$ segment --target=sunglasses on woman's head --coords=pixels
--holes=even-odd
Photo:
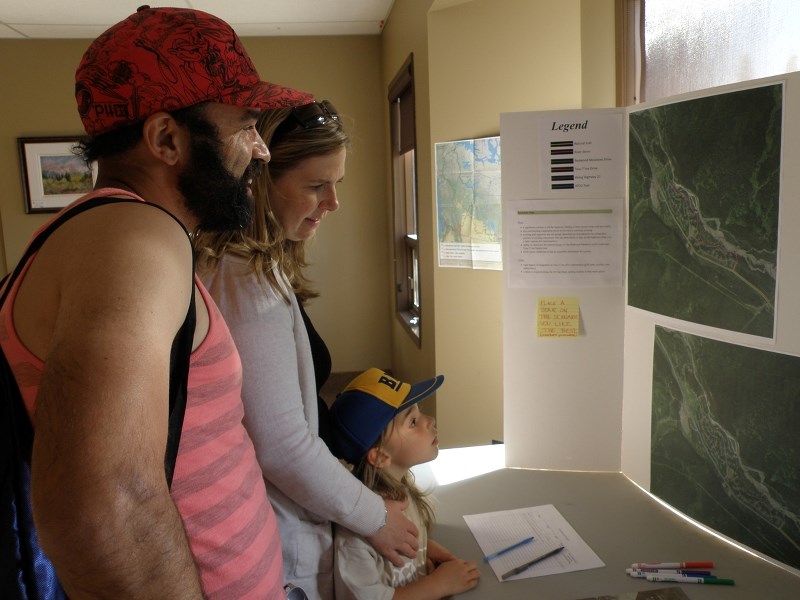
[[[325,125],[329,121],[339,121],[339,115],[335,107],[328,100],[324,100],[320,102],[313,101],[312,103],[292,108],[291,112],[278,126],[275,130],[271,138],[273,142],[291,131],[299,128],[306,130],[311,129]]]

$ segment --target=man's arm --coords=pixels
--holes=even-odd
[[[34,419],[35,431],[32,470],[32,495],[35,519],[41,544],[53,563],[70,598],[201,598],[202,593],[197,572],[179,515],[169,495],[164,470],[168,407],[169,354],[172,341],[186,314],[191,288],[191,249],[183,231],[170,217],[151,207],[125,204],[100,207],[78,216],[56,231],[37,257],[29,272],[31,291],[49,276],[55,283],[57,296],[50,335],[45,347],[45,365]]]

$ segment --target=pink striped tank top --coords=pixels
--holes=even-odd
[[[216,305],[197,277],[195,282],[209,312],[209,330],[204,342],[191,354],[186,411],[171,490],[171,494],[184,523],[191,549],[200,572],[204,590],[209,599],[284,599],[282,555],[277,521],[268,499],[252,442],[242,423],[243,407],[241,400],[241,362],[230,333]],[[28,264],[11,291],[0,314],[0,344],[10,363],[29,414],[33,414],[43,367],[43,362],[30,353],[17,336],[13,326],[12,309],[18,288],[28,269]],[[92,195],[122,195],[131,196],[130,192],[106,189]]]

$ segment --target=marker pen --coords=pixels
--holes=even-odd
[[[728,585],[734,585],[735,581],[732,579],[726,579],[714,577],[691,577],[676,575],[670,575],[646,574],[646,580],[652,582],[690,583],[701,584]]]
[[[632,569],[630,568],[625,570],[631,577],[644,578],[647,574],[674,575],[678,575],[700,577],[710,577],[714,576],[711,571],[672,569]]]
[[[647,569],[651,568],[660,569],[699,569],[714,568],[714,563],[710,561],[701,561],[699,562],[673,562],[651,563],[633,563],[631,566],[636,569]]]

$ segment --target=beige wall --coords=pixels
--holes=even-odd
[[[423,290],[433,287],[433,296],[424,294],[424,337],[434,328],[434,357],[425,337],[420,352],[409,351],[405,332],[395,323],[393,349],[394,366],[398,373],[444,373],[447,381],[437,394],[436,412],[442,444],[449,447],[489,443],[493,439],[503,439],[503,368],[502,345],[503,313],[501,272],[438,268],[432,147],[437,142],[499,134],[499,116],[502,112],[612,106],[614,101],[614,0],[437,0],[431,3],[397,0],[383,37],[384,84],[388,82],[409,51],[415,51],[420,218],[420,236]],[[429,81],[421,82],[419,65],[426,49]],[[423,26],[423,12],[427,12],[427,46],[416,29]],[[420,120],[419,112],[431,123],[429,132]],[[426,98],[420,91],[426,84],[430,92]],[[432,299],[435,319],[429,318]]]
[[[47,220],[47,215],[28,215],[24,213],[22,184],[16,137],[80,135],[83,130],[75,108],[74,91],[74,72],[86,45],[86,41],[72,40],[0,40],[0,75],[5,91],[0,97],[0,200],[0,218],[2,222],[3,248],[3,271],[16,263],[32,231]]]
[[[344,37],[244,38],[244,43],[264,78],[313,92],[317,96],[330,99],[343,114],[353,142],[345,180],[339,187],[341,209],[327,218],[310,251],[311,275],[323,297],[313,302],[308,312],[331,348],[335,371],[347,371],[391,366],[390,313],[386,297],[388,249],[384,243],[387,221],[385,208],[386,170],[383,157],[387,144],[381,109],[380,62],[380,38],[376,36],[350,36]],[[0,40],[0,78],[7,91],[0,96],[0,215],[2,219],[3,247],[8,265],[15,264],[32,231],[46,220],[46,215],[24,215],[16,137],[27,136],[78,135],[83,131],[74,106],[74,71],[88,42],[84,40]]]
[[[582,108],[604,108],[616,106],[616,85],[615,66],[616,62],[615,7],[618,3],[617,0],[581,0],[581,48]]]

